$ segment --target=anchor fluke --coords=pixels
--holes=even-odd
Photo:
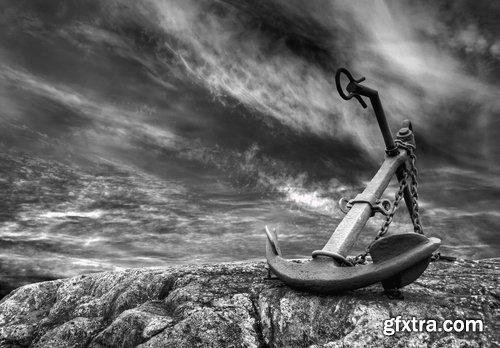
[[[413,264],[399,273],[382,281],[382,283],[385,289],[394,289],[401,288],[409,284],[418,279],[428,266],[430,262],[432,254],[440,245],[440,240],[436,238],[428,238],[420,234],[412,233],[407,233],[403,234],[396,234],[387,236],[377,241],[372,247],[370,251],[371,256],[374,263],[379,263],[385,260],[391,260],[396,256],[403,255],[411,260]],[[420,260],[420,256],[416,257],[412,251],[415,246],[427,244],[428,242],[430,247],[435,247],[427,255],[419,254],[425,256]]]
[[[271,232],[266,225],[265,227],[265,231],[268,239],[267,240],[267,245],[266,249],[270,248],[273,253],[280,256],[282,255],[278,240],[276,229],[273,229]],[[266,251],[267,254],[270,251]]]

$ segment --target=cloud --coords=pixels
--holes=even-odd
[[[288,126],[300,132],[312,132],[322,136],[343,136],[347,127],[352,127],[340,116],[347,110],[335,97],[335,87],[333,81],[333,73],[327,74],[323,68],[294,53],[285,42],[287,32],[282,32],[283,38],[278,34],[261,30],[245,9],[234,9],[229,5],[218,1],[221,11],[210,10],[206,2],[184,1],[151,1],[147,1],[154,8],[160,25],[165,33],[178,39],[183,44],[176,47],[169,45],[190,74],[203,83],[216,95],[229,95],[248,107],[259,111],[264,115],[273,117]],[[287,28],[274,28],[278,32]]]
[[[323,2],[276,1],[271,3],[234,7],[223,1],[216,2],[217,12],[203,1],[149,0],[161,29],[167,34],[176,38],[181,44],[168,46],[194,78],[204,84],[216,95],[230,95],[243,104],[281,122],[299,132],[316,134],[325,137],[352,137],[370,152],[378,154],[382,142],[370,110],[363,111],[354,103],[346,103],[338,97],[333,81],[334,69],[346,64],[356,74],[367,76],[367,85],[378,89],[394,130],[408,117],[430,136],[443,136],[443,130],[435,127],[445,121],[452,124],[464,116],[452,114],[455,107],[466,102],[478,121],[470,124],[469,137],[491,123],[492,116],[500,110],[500,103],[495,96],[499,91],[497,86],[469,73],[462,60],[450,50],[444,49],[422,34],[421,28],[425,23],[431,33],[443,35],[474,52],[482,53],[489,49],[495,51],[494,43],[486,42],[473,25],[454,31],[443,32],[443,24],[431,15],[432,9],[424,6],[416,13],[411,12],[408,5],[393,2],[377,1],[366,2],[361,5],[347,1]],[[321,47],[331,59],[331,63],[315,62],[294,51],[287,43],[286,38],[293,34],[302,35],[305,39]],[[488,152],[493,145],[484,143],[477,150],[482,154]],[[273,26],[271,30],[263,30],[257,23]],[[270,15],[270,10],[278,13],[279,20]],[[445,143],[438,143],[446,150],[450,150]],[[293,22],[293,30],[285,27]],[[262,18],[256,22],[252,16]]]
[[[80,137],[85,134],[92,137],[95,145],[111,144],[113,142],[119,142],[115,145],[130,146],[135,141],[139,141],[149,143],[167,150],[175,150],[189,142],[177,136],[167,129],[163,129],[149,125],[145,121],[145,117],[135,110],[120,108],[95,96],[85,95],[71,88],[66,85],[43,79],[28,72],[3,65],[0,71],[0,86],[14,85],[26,93],[41,96],[47,100],[51,100],[72,110],[81,118],[91,121],[84,127],[80,127],[75,130],[75,137]],[[22,114],[17,116],[17,121],[22,122]],[[16,115],[11,115],[10,120],[16,120]],[[6,114],[13,113],[14,109],[4,113]],[[95,151],[99,147],[94,147]]]

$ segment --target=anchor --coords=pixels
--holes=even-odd
[[[341,97],[346,100],[356,98],[365,109],[367,105],[361,96],[369,98],[376,116],[386,146],[384,161],[378,171],[363,191],[351,200],[341,199],[339,203],[341,208],[346,214],[322,249],[313,251],[311,260],[303,262],[283,258],[276,231],[265,228],[267,237],[266,246],[266,256],[269,268],[282,282],[296,289],[321,293],[337,293],[364,287],[381,281],[387,294],[395,292],[416,280],[426,270],[434,251],[440,246],[441,240],[424,236],[419,217],[415,159],[415,144],[412,123],[406,120],[394,140],[390,132],[382,105],[377,91],[360,84],[365,78],[355,79],[347,69],[341,67],[335,74],[336,87]],[[346,257],[366,223],[376,212],[386,216],[386,220],[373,242],[369,244],[364,253],[351,260]],[[399,203],[404,198],[415,232],[401,233],[387,233]],[[400,184],[394,203],[379,199],[395,174]],[[347,95],[342,88],[340,78],[343,73],[348,78]],[[366,263],[367,255],[371,255],[372,263]]]

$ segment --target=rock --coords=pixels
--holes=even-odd
[[[421,278],[403,289],[404,300],[389,300],[384,294],[380,284],[339,295],[317,295],[293,290],[276,280],[266,280],[266,264],[262,262],[138,269],[82,275],[74,278],[30,284],[15,290],[0,302],[0,347],[254,347],[483,347],[498,346],[500,339],[500,293],[498,286],[500,259],[477,261],[436,262],[431,264]],[[435,319],[439,328],[445,320],[470,319],[482,319],[484,327],[483,332],[395,332],[391,335],[384,335],[384,321],[399,316],[403,320]]]

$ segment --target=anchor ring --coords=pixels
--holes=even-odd
[[[335,75],[335,80],[338,93],[345,100],[349,100],[354,97],[359,101],[363,108],[367,108],[367,105],[361,97],[357,92],[357,88],[358,84],[366,80],[364,76],[359,79],[355,79],[349,71],[345,68],[338,68]],[[341,85],[340,78],[341,74],[344,74],[349,79],[349,83],[346,89],[349,94],[345,94],[343,89]]]
[[[346,265],[350,267],[354,267],[354,264],[346,258],[340,254],[335,252],[322,250],[316,250],[312,252],[312,257],[315,258],[318,256],[325,256],[330,257],[337,261],[342,265]]]

